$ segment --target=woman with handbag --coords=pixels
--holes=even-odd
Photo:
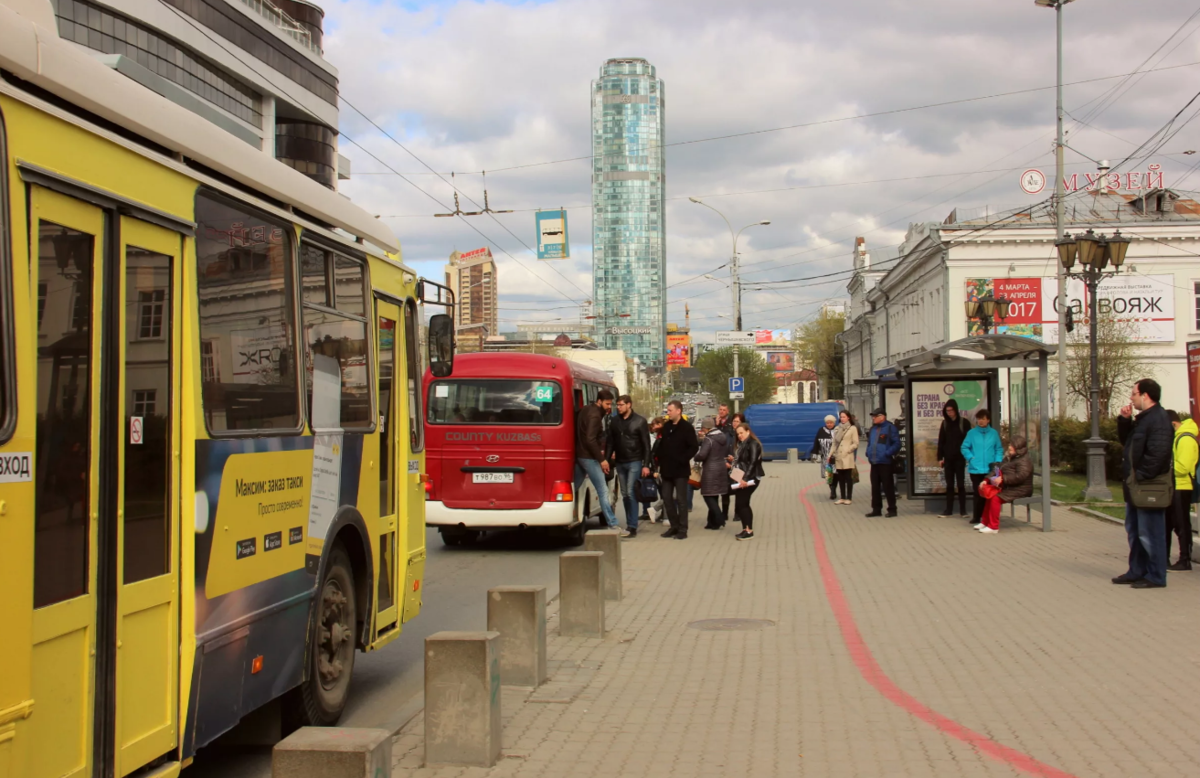
[[[848,410],[842,410],[839,415],[840,423],[834,431],[832,453],[829,461],[834,464],[836,475],[835,481],[840,491],[841,497],[835,504],[852,505],[853,486],[857,479],[856,458],[860,442],[859,432],[853,416]]]
[[[709,417],[703,421],[700,447],[694,458],[700,467],[699,488],[708,510],[707,520],[704,530],[720,530],[726,523],[720,504],[720,496],[728,494],[730,483],[728,475],[729,471],[725,458],[727,447],[726,439],[723,431],[715,425],[715,420]]]
[[[736,536],[736,540],[745,540],[754,538],[751,498],[765,474],[762,465],[762,445],[747,423],[741,423],[736,430],[738,442],[729,476],[734,483],[730,487],[734,495],[734,508],[735,516],[741,523],[744,530]]]
[[[1027,440],[1021,436],[1014,436],[1011,441],[1003,461],[999,466],[999,474],[988,478],[980,486],[979,493],[986,501],[981,522],[973,527],[984,534],[996,534],[999,530],[999,518],[1002,505],[1032,495],[1032,487],[1033,465],[1028,455]]]

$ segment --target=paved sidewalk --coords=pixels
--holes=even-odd
[[[979,535],[962,520],[919,514],[919,503],[901,500],[899,519],[865,518],[870,494],[857,490],[854,506],[832,505],[813,465],[768,464],[768,476],[754,497],[757,538],[735,543],[734,530],[703,531],[703,512],[694,513],[688,541],[663,540],[654,524],[623,546],[627,598],[608,606],[609,635],[604,639],[559,638],[550,622],[551,681],[534,692],[505,689],[503,757],[495,768],[423,769],[421,716],[395,737],[393,776],[548,776],[755,776],[1120,776],[1200,775],[1200,572],[1172,573],[1166,590],[1131,590],[1108,582],[1125,569],[1126,543],[1123,528],[1057,509],[1052,533],[1004,517],[999,535]],[[687,623],[712,618],[763,618],[775,624],[755,631],[699,631]],[[809,511],[800,493],[813,484]]]

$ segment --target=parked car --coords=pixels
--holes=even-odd
[[[840,403],[834,402],[783,404],[758,404],[750,406],[745,411],[747,421],[763,445],[763,459],[786,459],[788,448],[797,448],[801,458],[808,458],[818,429],[823,425],[825,416],[832,415],[836,417],[843,407]]]

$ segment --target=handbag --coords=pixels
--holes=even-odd
[[[860,479],[860,474],[856,464],[852,469],[851,479],[853,483],[859,483]]]
[[[1164,509],[1170,506],[1173,498],[1174,486],[1174,478],[1173,469],[1169,469],[1167,472],[1139,482],[1136,476],[1136,471],[1132,469],[1126,481],[1131,500],[1136,507],[1142,509]]]
[[[701,486],[702,471],[701,466],[697,464],[693,464],[688,480],[688,484],[694,488],[697,488]]]
[[[643,477],[635,481],[633,490],[636,501],[640,503],[652,503],[658,501],[658,490],[656,480],[652,477]]]
[[[1000,489],[996,486],[989,482],[985,481],[980,484],[979,489],[979,495],[984,499],[990,499],[996,496],[1000,493]]]

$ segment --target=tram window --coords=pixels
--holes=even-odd
[[[169,571],[170,481],[172,343],[171,331],[172,303],[171,287],[173,259],[169,256],[131,246],[126,248],[126,306],[130,314],[126,319],[126,361],[124,382],[127,387],[124,444],[124,489],[123,582],[127,584],[162,575]],[[132,433],[135,424],[142,433],[135,444]]]
[[[212,369],[202,369],[203,410],[209,431],[214,434],[250,431],[285,433],[297,431],[300,425],[297,379],[290,227],[233,202],[202,191],[196,197],[198,291],[201,353],[213,359]]]
[[[422,373],[419,352],[419,333],[417,307],[413,299],[408,299],[405,308],[406,371],[408,391],[409,425],[411,451],[415,453],[423,450],[424,427],[422,421],[424,417],[421,407],[421,398],[420,383],[422,379]]]
[[[15,428],[15,369],[13,356],[14,342],[14,328],[12,320],[12,284],[10,247],[11,243],[8,226],[7,169],[5,146],[5,129],[2,115],[0,115],[0,442],[8,441]],[[38,323],[39,329],[45,304],[45,290],[40,283],[38,289]]]
[[[302,298],[305,303],[312,303],[324,306],[330,306],[328,295],[328,284],[325,252],[308,244],[302,244],[300,253],[301,263],[301,281],[303,293]]]
[[[306,299],[303,309],[306,393],[311,427],[315,429],[370,429],[373,425],[369,363],[368,324],[362,314],[365,309],[365,272],[363,263],[304,240],[301,247],[305,262],[320,263],[324,269],[324,278],[335,278],[334,298],[325,304]],[[337,384],[338,402],[319,396],[314,401],[314,373],[323,370],[329,383],[321,382],[322,386]]]
[[[34,607],[43,607],[82,595],[87,591],[90,479],[92,339],[91,324],[95,236],[41,220],[38,225],[38,278],[48,284],[46,309],[38,335],[38,342],[45,345],[38,350],[35,516]],[[84,316],[75,317],[76,301],[83,300]]]
[[[381,316],[378,319],[378,385],[380,449],[380,516],[391,516],[395,511],[395,485],[393,478],[395,455],[395,437],[393,433],[393,396],[396,344],[395,340],[396,322],[389,318]]]

